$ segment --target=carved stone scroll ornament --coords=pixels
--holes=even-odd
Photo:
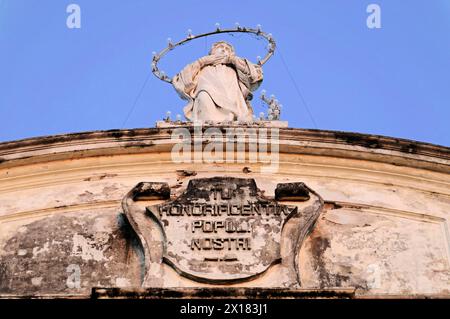
[[[275,264],[281,268],[277,273],[275,287],[300,287],[299,267],[297,263],[299,250],[304,239],[312,229],[323,207],[323,200],[312,190],[302,183],[290,183],[278,184],[275,193],[275,201],[264,197],[253,179],[222,177],[191,179],[186,189],[178,198],[170,199],[170,190],[168,184],[147,182],[140,183],[123,198],[122,205],[130,224],[135,231],[141,243],[144,255],[144,274],[142,282],[143,287],[164,287],[164,271],[162,265],[166,264],[173,268],[179,275],[198,282],[220,285],[251,281],[262,276]],[[149,200],[167,200],[155,205],[145,206],[144,201]],[[272,279],[271,286],[275,286]]]

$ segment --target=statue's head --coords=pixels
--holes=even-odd
[[[235,53],[234,49],[232,45],[224,41],[220,41],[213,44],[209,52],[210,55],[232,55]]]

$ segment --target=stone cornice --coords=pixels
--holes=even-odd
[[[409,140],[383,136],[334,131],[286,128],[279,128],[280,154],[305,154],[369,160],[403,166],[419,168],[448,173],[450,169],[450,148],[437,145]],[[171,134],[174,128],[145,128],[139,129],[96,131],[46,136],[0,143],[0,168],[17,166],[57,160],[83,158],[93,156],[106,156],[118,154],[148,153],[157,152],[169,152],[174,142],[171,138]],[[222,129],[240,126],[213,126]],[[184,126],[192,131],[193,126]],[[251,127],[247,125],[244,129]]]

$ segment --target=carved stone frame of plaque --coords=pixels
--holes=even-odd
[[[169,265],[181,276],[197,282],[215,285],[223,285],[249,282],[263,276],[272,266],[276,265],[280,267],[275,279],[262,286],[292,288],[301,286],[298,256],[303,240],[311,231],[323,207],[323,200],[319,195],[302,183],[279,183],[275,190],[275,200],[267,199],[257,187],[254,179],[225,177],[191,179],[186,189],[179,197],[171,199],[168,183],[142,182],[135,186],[123,199],[122,206],[129,223],[136,233],[143,251],[144,263],[142,287],[165,287],[163,264]],[[143,203],[147,200],[159,200],[158,204],[147,206]]]

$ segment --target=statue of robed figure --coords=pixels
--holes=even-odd
[[[249,122],[253,120],[253,111],[250,102],[253,96],[252,92],[258,88],[263,79],[263,73],[260,65],[252,63],[248,60],[236,56],[233,46],[226,42],[221,41],[213,44],[209,54],[188,65],[172,79],[173,86],[181,97],[189,102],[184,108],[185,118],[195,122],[211,121],[215,122],[238,121],[245,121]]]

